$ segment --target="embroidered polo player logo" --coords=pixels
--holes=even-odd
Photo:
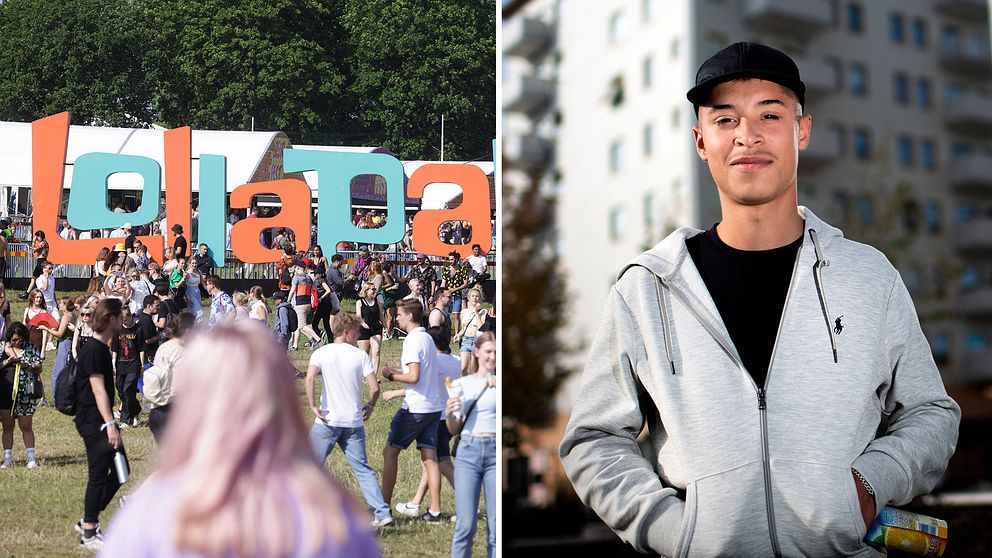
[[[834,332],[838,335],[842,333],[843,327],[841,320],[843,317],[843,315],[839,316],[841,317],[836,318],[835,323]]]

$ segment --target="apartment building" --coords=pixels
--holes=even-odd
[[[617,271],[624,263],[680,226],[708,228],[721,219],[716,188],[694,149],[691,132],[696,117],[685,96],[702,61],[727,44],[742,40],[763,42],[789,53],[797,62],[808,88],[806,112],[813,116],[812,142],[799,158],[799,202],[844,231],[847,237],[877,246],[893,261],[910,289],[946,385],[965,410],[964,442],[969,425],[992,419],[992,71],[987,0],[534,0],[510,2],[504,7],[504,140],[508,182],[535,176],[558,197],[555,243],[572,299],[564,336],[589,342]],[[560,408],[567,413],[574,386],[559,395]],[[581,351],[571,358],[580,369],[585,354]]]

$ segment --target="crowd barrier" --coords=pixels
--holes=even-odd
[[[231,251],[227,251],[226,265],[213,271],[222,279],[243,279],[274,280],[278,278],[277,262],[251,264],[238,261]],[[9,244],[8,279],[30,278],[35,266],[35,261],[32,255],[32,249],[29,244],[17,242]],[[382,255],[384,260],[394,264],[394,276],[403,277],[416,265],[416,253],[396,250],[372,251],[376,255]],[[87,279],[93,276],[95,266],[87,265],[56,264],[53,275],[57,278]],[[345,263],[348,267],[353,264],[357,255],[357,251],[341,251],[340,253],[345,259]],[[487,256],[490,277],[494,277],[495,254],[492,250]],[[448,262],[447,258],[430,256],[429,258],[434,266],[444,266]]]

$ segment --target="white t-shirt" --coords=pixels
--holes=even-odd
[[[362,426],[363,384],[365,376],[375,376],[375,369],[369,355],[355,346],[344,343],[332,343],[317,349],[310,358],[309,365],[319,367],[323,380],[323,389],[320,408],[327,410],[323,423],[330,426],[353,428]],[[320,419],[315,418],[315,423],[320,424]]]
[[[409,363],[420,363],[420,373],[418,382],[405,385],[405,401],[410,412],[420,414],[437,412],[445,408],[440,392],[442,386],[437,366],[437,359],[436,346],[424,327],[419,327],[409,332],[403,343],[401,358],[403,374],[409,373]]]
[[[447,393],[445,379],[449,379],[453,382],[462,377],[461,372],[461,363],[459,358],[451,354],[446,354],[442,353],[437,355],[437,364],[439,372],[440,387],[439,392],[441,397],[442,411],[441,420],[446,419],[446,414],[445,407],[447,399]]]
[[[463,391],[463,412],[467,409],[472,400],[477,400],[475,406],[467,416],[461,434],[487,434],[497,432],[496,399],[496,388],[488,388],[488,379],[473,375],[462,378],[461,384]]]
[[[478,274],[484,273],[488,265],[487,260],[485,256],[476,256],[472,255],[467,257],[466,259],[470,264],[474,271]]]

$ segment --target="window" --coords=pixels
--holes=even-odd
[[[941,232],[942,228],[942,220],[940,203],[936,201],[928,201],[925,207],[926,226],[929,233],[934,234]]]
[[[909,168],[914,165],[913,140],[909,135],[900,135],[897,139],[897,155],[899,163],[902,167]]]
[[[864,30],[863,11],[862,6],[856,2],[849,2],[846,7],[847,21],[847,27],[849,31],[859,33]]]
[[[905,39],[904,20],[902,14],[898,13],[891,13],[889,19],[889,35],[891,40],[896,43],[904,43]]]
[[[899,72],[894,75],[894,93],[896,102],[904,105],[910,102],[910,91],[909,79],[906,74]]]
[[[832,198],[838,209],[838,214],[842,222],[846,222],[850,218],[851,202],[851,197],[847,192],[838,190],[832,193]]]
[[[608,93],[610,105],[614,108],[620,107],[624,101],[624,85],[622,76],[617,76],[610,81]]]
[[[972,330],[967,332],[966,341],[966,349],[968,353],[978,354],[986,352],[989,347],[989,340],[987,335],[979,331]]]
[[[955,220],[959,223],[966,223],[974,218],[976,212],[975,207],[968,203],[961,202],[955,207]]]
[[[619,172],[623,166],[623,142],[620,138],[612,142],[609,149],[609,161],[610,171],[613,173]]]
[[[911,32],[913,45],[919,48],[925,48],[927,45],[927,21],[921,18],[916,18],[913,20]]]
[[[681,122],[681,110],[677,107],[672,109],[671,116],[671,124],[673,129],[679,129]]]
[[[847,137],[844,125],[839,123],[832,123],[830,126],[830,131],[834,138],[838,156],[843,157],[847,155],[847,143],[846,139]]]
[[[854,155],[859,159],[866,160],[871,158],[871,143],[870,132],[864,128],[856,128],[853,133],[853,139]]]
[[[970,291],[979,288],[982,284],[982,277],[980,272],[974,267],[969,266],[963,271],[959,285],[962,291]]]
[[[932,171],[936,169],[937,165],[936,158],[936,149],[934,141],[929,138],[921,140],[921,160],[923,168],[928,171]]]
[[[827,60],[827,62],[831,69],[833,78],[833,91],[842,91],[844,87],[844,72],[843,63],[837,59],[831,58]]]
[[[651,123],[646,123],[642,131],[643,147],[643,153],[645,157],[650,157],[653,152],[653,127]]]
[[[913,200],[908,200],[903,203],[902,210],[902,215],[903,225],[906,232],[911,234],[916,232],[918,230],[920,223],[920,209],[918,203]],[[914,269],[919,266],[913,265]]]
[[[920,293],[922,286],[921,276],[918,265],[912,264],[902,273],[907,289],[912,293]]]
[[[645,58],[642,64],[642,84],[644,88],[648,88],[652,86],[653,76],[652,72],[653,68],[653,62],[652,57],[649,55],[645,57]]]
[[[648,193],[644,195],[643,204],[643,216],[645,229],[651,230],[657,221],[657,217],[655,208],[654,197],[652,193]]]
[[[610,16],[609,23],[608,34],[610,43],[615,44],[619,42],[623,35],[625,30],[625,21],[623,11],[618,11]]]
[[[945,363],[949,360],[950,352],[950,339],[948,333],[944,332],[938,332],[933,339],[933,352],[935,361],[939,363]]]
[[[959,83],[950,82],[946,84],[944,88],[944,98],[945,102],[957,100],[964,96],[965,92],[965,87]]]
[[[866,68],[861,64],[855,63],[850,65],[849,69],[848,78],[851,93],[855,95],[862,96],[866,95],[868,90],[867,81],[867,73]]]
[[[951,159],[955,161],[970,156],[972,152],[971,145],[965,142],[956,141],[952,144],[951,151]]]
[[[680,46],[680,40],[677,38],[673,38],[670,44],[670,58],[675,59],[679,56]]]
[[[951,55],[958,54],[961,50],[961,37],[959,29],[955,26],[945,25],[941,31],[941,52],[946,55]]]
[[[874,222],[874,215],[873,202],[871,198],[865,195],[857,197],[857,212],[859,218],[864,225],[872,225]]]
[[[650,21],[654,16],[654,0],[642,0],[641,5],[641,15],[643,21]]]
[[[626,213],[622,205],[612,208],[609,214],[609,235],[611,240],[616,241],[622,240],[625,234],[626,224]]]
[[[930,81],[925,78],[919,78],[917,81],[917,102],[920,107],[927,108],[932,107],[932,87]]]

